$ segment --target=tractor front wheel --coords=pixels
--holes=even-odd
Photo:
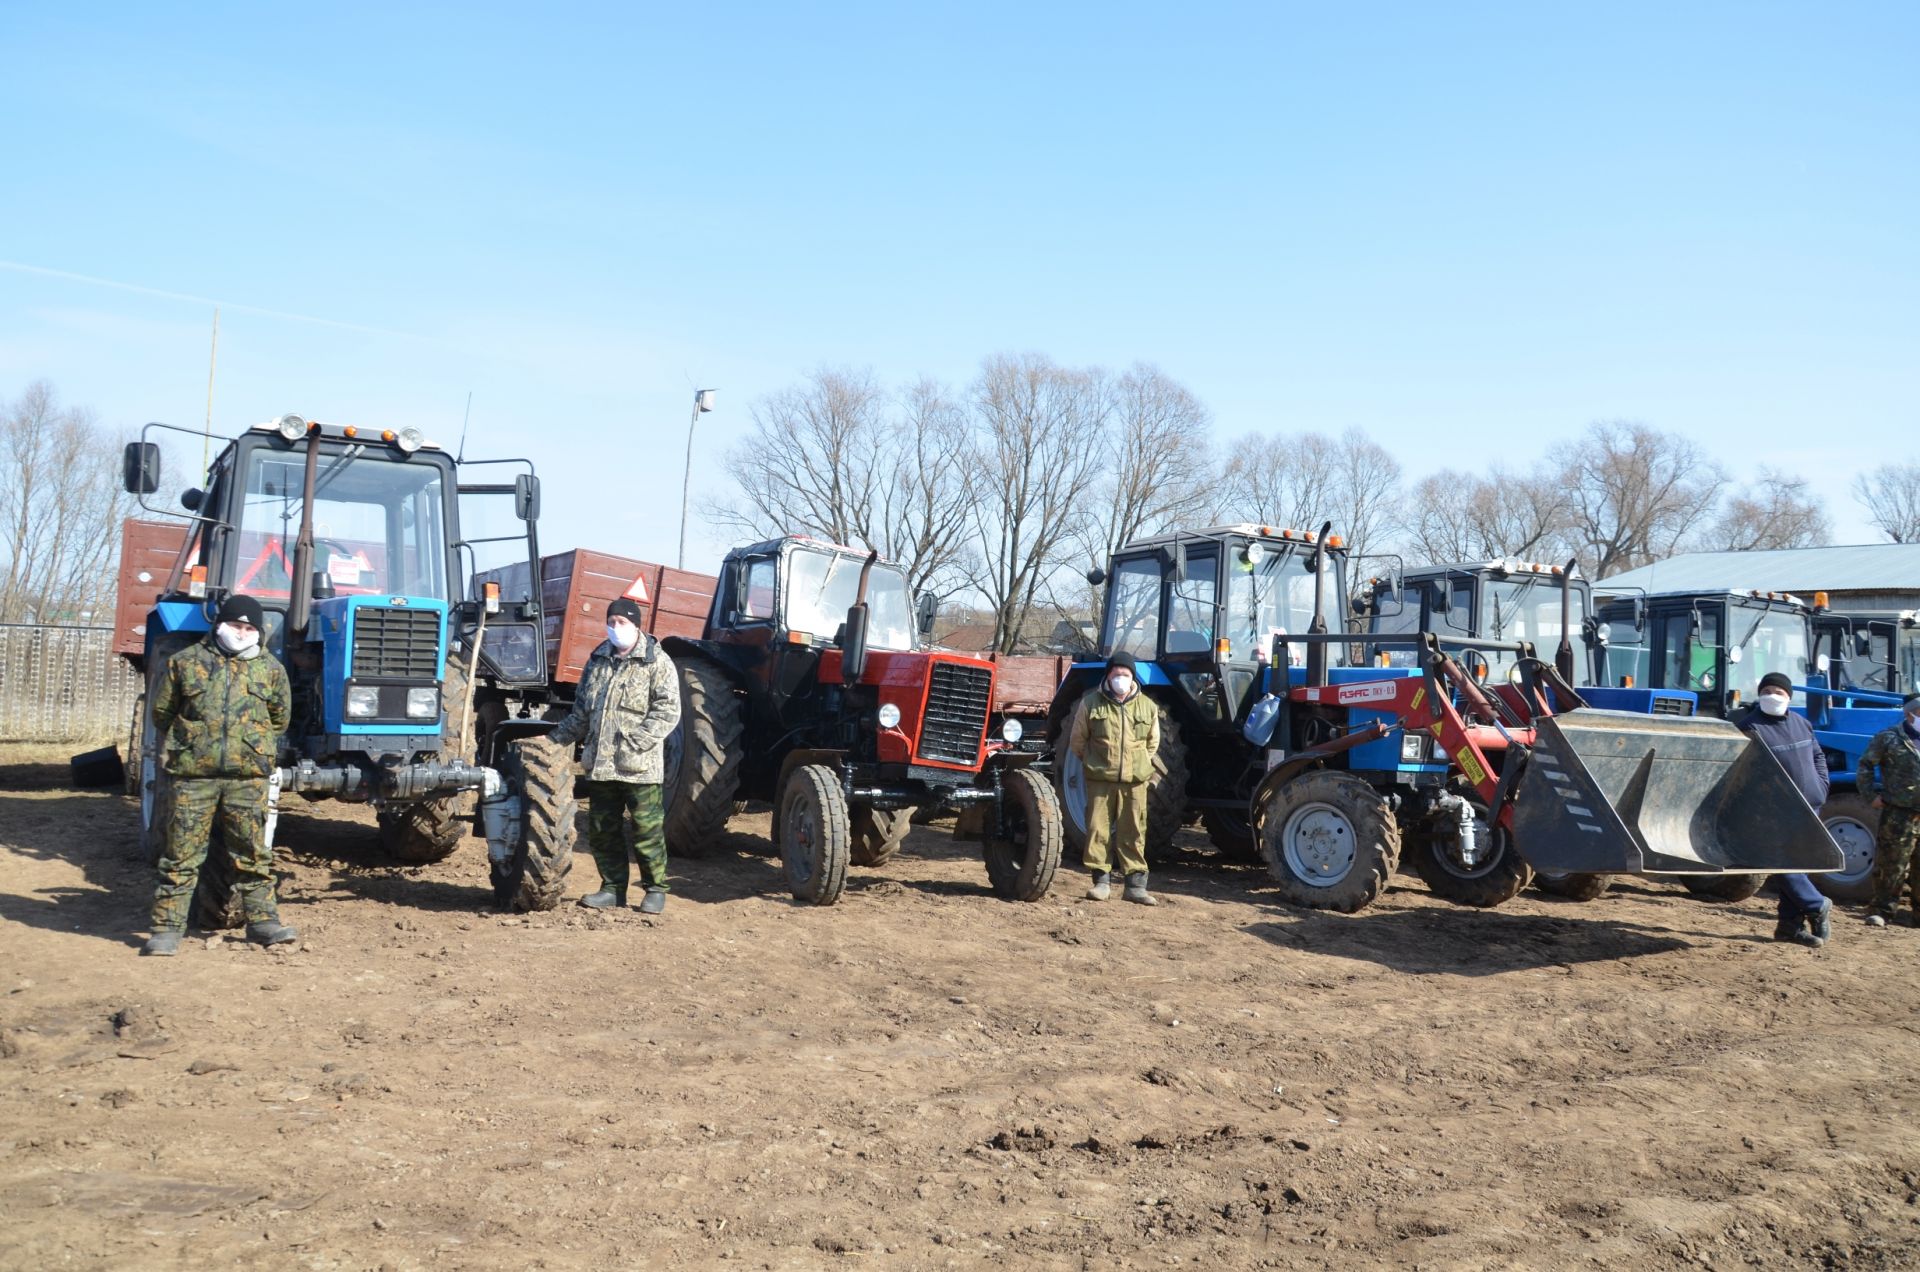
[[[1829,833],[1844,854],[1843,868],[1836,872],[1810,875],[1814,885],[1827,896],[1837,901],[1863,903],[1872,898],[1872,872],[1881,813],[1873,807],[1871,798],[1852,791],[1832,795],[1819,813]]]
[[[816,905],[831,905],[838,901],[844,889],[852,837],[848,806],[836,771],[824,765],[807,765],[794,768],[781,791],[777,809],[775,830],[791,892],[796,900]]]
[[[521,798],[521,830],[506,859],[491,859],[491,878],[496,906],[502,909],[523,912],[552,910],[561,901],[571,867],[578,809],[574,786],[571,750],[539,736],[509,744],[503,775]]]
[[[1266,860],[1283,900],[1302,907],[1351,913],[1364,908],[1380,895],[1396,867],[1400,848],[1399,826],[1384,798],[1365,781],[1344,773],[1317,769],[1283,783],[1270,794],[1258,820]]]
[[[1006,838],[990,838],[985,845],[985,860],[991,887],[1002,900],[1039,901],[1049,892],[1060,861],[1063,838],[1063,819],[1053,787],[1031,769],[1021,768],[1007,774],[1003,786]]]
[[[1735,903],[1747,900],[1759,891],[1769,876],[1762,873],[1730,874],[1708,876],[1688,875],[1681,877],[1682,884],[1689,893],[1698,899],[1726,903]]]
[[[1583,903],[1596,899],[1607,891],[1611,884],[1611,875],[1603,873],[1571,872],[1543,872],[1535,871],[1533,883],[1540,892],[1569,901]]]
[[[402,805],[382,807],[376,815],[383,848],[395,860],[406,865],[426,865],[445,859],[457,849],[466,833],[466,824],[456,819],[453,799],[416,801]]]
[[[1489,823],[1484,808],[1474,803],[1475,862],[1468,864],[1462,855],[1459,835],[1442,826],[1436,834],[1431,821],[1405,834],[1407,861],[1433,894],[1453,903],[1487,909],[1505,903],[1525,888],[1532,874],[1531,867],[1513,847],[1511,834],[1501,826]]]
[[[689,656],[676,662],[681,698],[681,721],[663,747],[665,834],[672,853],[693,858],[708,857],[724,844],[728,822],[735,810],[743,757],[744,705],[724,669],[706,660]]]

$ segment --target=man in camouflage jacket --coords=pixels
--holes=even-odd
[[[1868,921],[1880,926],[1893,917],[1902,887],[1906,887],[1916,919],[1920,920],[1920,841],[1920,694],[1905,698],[1902,722],[1873,736],[1862,756],[1856,770],[1857,788],[1863,795],[1876,789],[1872,780],[1876,767],[1881,777],[1874,805],[1881,810],[1873,867]]]
[[[265,944],[285,943],[298,935],[279,921],[266,829],[269,777],[277,762],[279,740],[291,719],[290,685],[282,665],[259,645],[264,613],[254,597],[235,594],[221,606],[213,632],[171,658],[156,681],[151,708],[163,766],[173,785],[166,816],[166,835],[145,955],[176,954],[216,824],[233,865],[250,938]]]
[[[624,906],[629,880],[629,821],[633,850],[639,857],[646,894],[639,909],[646,914],[662,913],[668,889],[663,797],[663,744],[680,719],[679,685],[674,664],[654,639],[640,629],[642,613],[634,601],[621,597],[608,606],[608,639],[595,649],[582,676],[572,711],[552,730],[551,740],[568,746],[581,741],[589,802],[588,841],[601,877],[602,888],[580,902],[595,909]]]

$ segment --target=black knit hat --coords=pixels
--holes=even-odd
[[[1770,688],[1775,688],[1791,694],[1793,687],[1792,681],[1786,674],[1779,672],[1770,672],[1762,677],[1757,690],[1764,691]]]
[[[1110,672],[1117,669],[1124,669],[1132,673],[1137,672],[1137,660],[1133,654],[1124,650],[1117,650],[1109,656],[1106,663],[1106,670]]]
[[[618,617],[626,618],[637,627],[642,625],[642,609],[633,599],[622,596],[609,603],[606,616],[608,620]]]
[[[251,595],[235,594],[228,597],[221,606],[217,616],[217,623],[245,622],[257,629],[264,629],[264,612],[258,600]]]

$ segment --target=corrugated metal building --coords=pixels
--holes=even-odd
[[[1642,589],[1649,593],[1759,590],[1790,592],[1811,604],[1815,591],[1827,591],[1833,609],[1852,613],[1905,611],[1920,608],[1920,543],[1910,544],[1869,544],[1797,549],[1688,553],[1596,582],[1594,591],[1604,594],[1610,586]]]

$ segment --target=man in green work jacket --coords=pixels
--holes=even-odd
[[[282,665],[259,645],[265,617],[257,599],[237,594],[225,600],[208,637],[170,658],[155,687],[152,714],[172,789],[159,882],[151,914],[152,934],[141,952],[154,957],[176,955],[216,824],[233,865],[250,939],[269,945],[294,941],[297,931],[279,921],[266,827],[269,800],[268,783],[291,712],[290,684]]]
[[[1068,743],[1073,754],[1084,762],[1088,805],[1088,835],[1084,863],[1093,876],[1086,898],[1102,902],[1111,895],[1109,842],[1127,881],[1123,899],[1144,905],[1158,904],[1147,890],[1146,836],[1148,816],[1148,789],[1160,740],[1160,711],[1139,689],[1134,656],[1122,650],[1109,657],[1101,684],[1086,694],[1076,709]]]
[[[635,601],[624,597],[612,601],[607,613],[607,640],[596,647],[584,671],[572,709],[548,735],[553,742],[569,746],[582,742],[589,808],[588,841],[601,877],[601,889],[582,898],[580,904],[596,909],[625,907],[630,876],[629,822],[633,853],[638,855],[645,892],[639,910],[649,916],[663,913],[668,890],[663,798],[664,744],[680,719],[679,685],[674,663],[654,638],[642,630],[643,613]]]
[[[1881,778],[1874,806],[1882,811],[1876,839],[1868,923],[1883,927],[1895,914],[1901,891],[1906,890],[1916,921],[1920,921],[1920,694],[1904,699],[1902,722],[1875,735],[1862,755],[1856,770],[1857,790],[1863,794],[1876,790],[1872,780],[1876,767]]]

